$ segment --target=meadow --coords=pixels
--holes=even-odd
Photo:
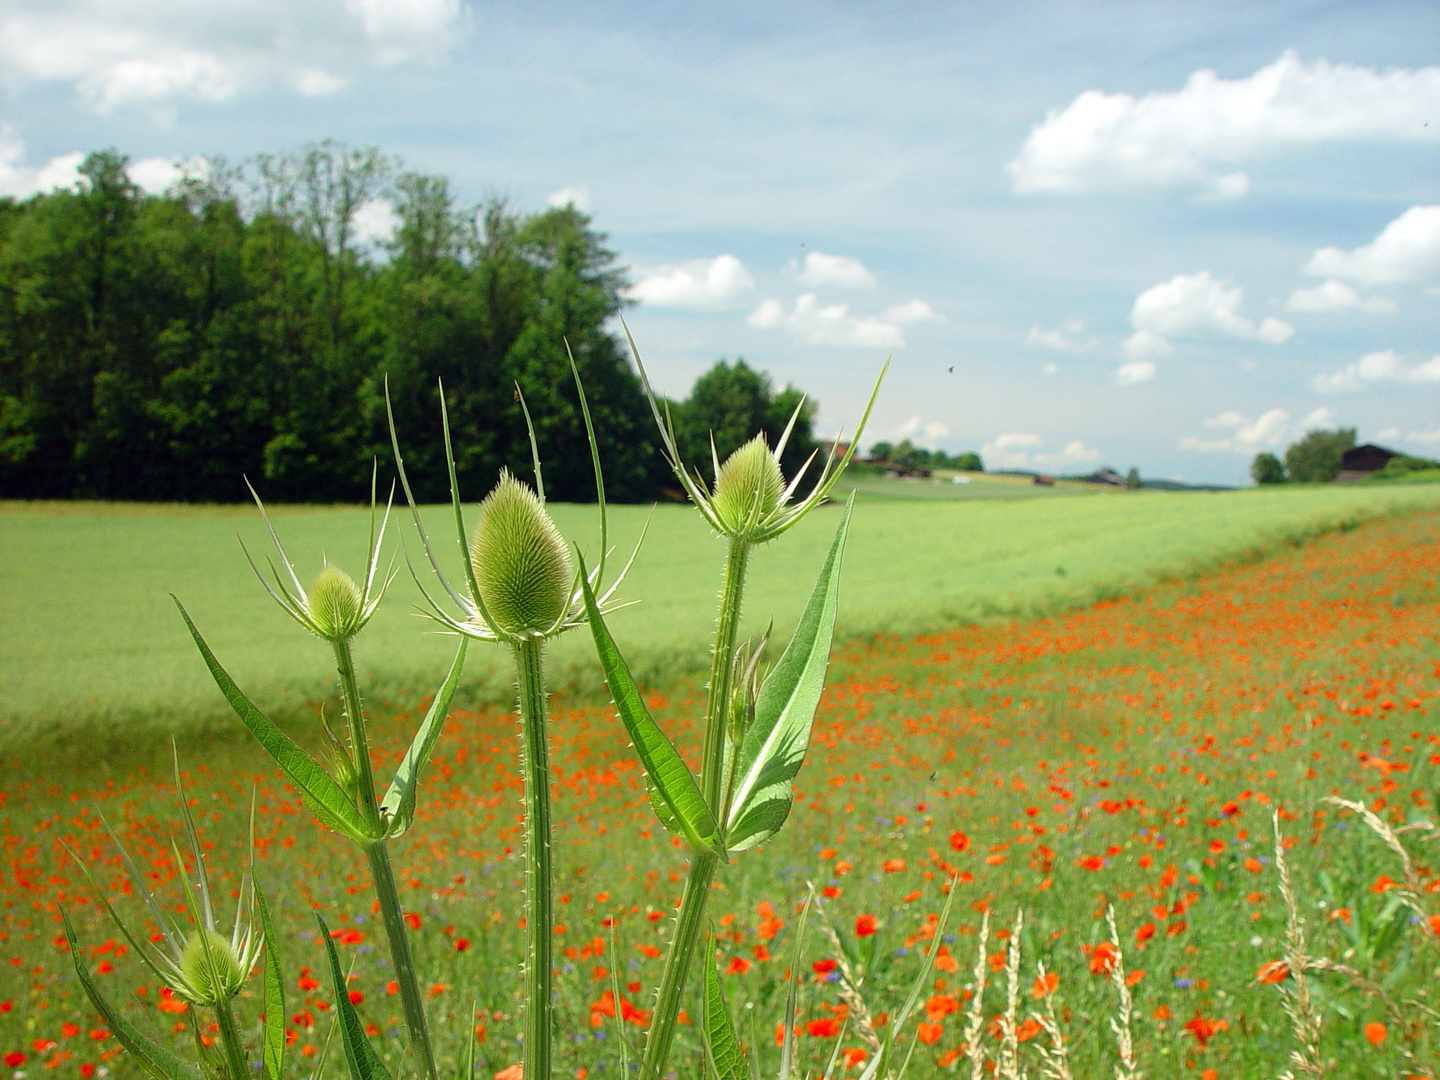
[[[202,667],[168,594],[179,596],[238,680],[274,715],[303,720],[335,672],[324,646],[295,647],[295,628],[264,594],[240,550],[241,540],[263,568],[269,544],[254,507],[0,502],[0,749],[39,745],[91,754],[99,745],[120,756],[171,733],[186,738],[235,732],[233,720]],[[1077,497],[918,499],[919,484],[861,481],[841,593],[841,634],[915,633],[960,622],[982,622],[1063,611],[1393,513],[1440,505],[1440,485],[1290,487],[1217,493],[1119,493]],[[624,594],[640,603],[614,615],[613,630],[625,642],[638,676],[663,683],[703,669],[712,625],[721,546],[689,507],[614,506],[611,525],[617,551],[625,555],[648,523],[649,533]],[[421,599],[400,551],[423,563],[408,520],[393,519],[388,548],[400,570],[385,603],[357,643],[357,659],[372,697],[409,707],[435,688],[452,647],[414,614]],[[832,510],[813,515],[780,543],[758,549],[751,569],[744,633],[759,632],[773,616],[779,641],[788,634],[833,531]],[[275,520],[299,566],[318,568],[322,555],[358,573],[368,533],[368,512],[356,508],[276,507]],[[579,693],[598,694],[599,680],[588,643],[572,633],[551,645],[552,683]],[[460,702],[472,707],[508,699],[511,677],[500,649],[473,652]],[[552,503],[558,526],[592,555],[598,540],[594,507]],[[1033,493],[1033,486],[992,479],[969,487]],[[446,508],[427,508],[428,529],[445,538]]]
[[[842,629],[789,826],[778,838],[723,869],[711,903],[722,984],[742,1034],[771,1076],[787,968],[801,973],[801,1067],[855,1077],[872,1051],[864,1036],[894,1018],[951,889],[955,902],[917,1022],[910,1077],[970,1076],[976,1043],[994,1059],[1009,1039],[1022,1069],[1040,1076],[1050,1002],[1076,1077],[1112,1076],[1120,1061],[1111,1023],[1120,1013],[1106,910],[1114,906],[1137,1067],[1147,1076],[1235,1080],[1279,1075],[1296,1043],[1285,1007],[1287,913],[1276,870],[1272,817],[1277,814],[1312,955],[1338,968],[1308,982],[1324,1022],[1316,1054],[1327,1077],[1436,1075],[1437,1030],[1410,1000],[1429,1001],[1439,952],[1434,926],[1396,903],[1406,884],[1399,861],[1355,814],[1321,801],[1332,793],[1359,800],[1389,826],[1435,814],[1435,766],[1440,763],[1440,520],[1435,489],[1357,489],[859,506],[842,589]],[[99,771],[20,751],[6,756],[0,822],[6,860],[0,895],[0,1055],[23,1076],[138,1076],[80,995],[58,925],[61,903],[73,914],[95,978],[136,1018],[181,1049],[195,1015],[142,974],[60,844],[75,849],[131,914],[138,913],[99,817],[109,819],[167,903],[179,900],[174,787],[162,765]],[[578,680],[557,697],[554,726],[561,1076],[618,1076],[617,1040],[641,1033],[686,859],[678,841],[654,824],[642,778],[610,709]],[[418,822],[393,853],[442,1058],[453,1063],[466,1033],[477,1032],[480,1076],[489,1077],[518,1061],[521,781],[510,709],[479,697],[453,713],[424,785]],[[185,779],[215,880],[238,882],[251,789],[259,795],[258,873],[280,920],[294,1076],[342,1070],[312,909],[326,914],[352,976],[350,995],[392,1067],[404,1062],[401,1015],[361,855],[317,828],[265,758],[242,743],[195,741],[184,749]],[[232,580],[234,528],[256,532],[231,511],[74,511],[82,548],[56,551],[64,513],[13,507],[3,520],[10,538],[33,528],[25,558],[84,569],[52,602],[86,618],[38,624],[78,649],[67,664],[178,642],[163,604],[126,622],[123,607],[144,590],[174,588],[250,679],[315,699],[325,669],[277,671],[271,635],[299,635]],[[661,599],[654,590],[716,560],[706,535],[663,507],[629,589],[646,600],[614,628],[658,657],[646,684],[652,709],[687,752],[695,748],[703,679],[664,670],[703,642],[714,587]],[[749,617],[794,618],[796,581],[812,577],[828,520],[820,514],[756,567]],[[279,527],[332,554],[363,544],[363,519],[348,510],[286,511]],[[444,667],[444,642],[423,654],[397,595],[360,657]],[[414,702],[373,700],[372,728],[382,777],[397,760],[418,718]],[[1436,913],[1434,857],[1414,834],[1420,900]],[[700,1076],[697,1033],[683,1024],[675,1063],[680,1077]],[[793,963],[799,906],[811,881],[821,902]],[[1022,966],[1007,1036],[1007,969],[1013,944]],[[117,691],[149,693],[142,672],[120,667]],[[187,550],[186,577],[169,585],[175,547]],[[567,532],[587,518],[584,507],[556,511]],[[183,523],[184,542],[160,541],[165,521]],[[252,980],[240,1011],[257,1015],[259,984]],[[6,686],[16,676],[6,618]]]

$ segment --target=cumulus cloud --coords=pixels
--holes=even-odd
[[[1358,391],[1376,383],[1426,384],[1440,383],[1440,353],[1422,362],[1411,363],[1392,349],[1370,353],[1339,371],[1317,375],[1312,381],[1312,388],[1321,393],[1337,393]]]
[[[1364,285],[1403,284],[1431,285],[1440,283],[1440,205],[1417,205],[1408,209],[1385,227],[1373,242],[1350,251],[1329,247],[1318,249],[1301,270],[1307,274],[1352,280]]]
[[[24,165],[25,152],[23,143],[9,126],[0,122],[0,196],[9,196],[21,199],[59,189],[74,189],[83,181],[78,170],[86,155],[78,151],[56,156],[40,167]],[[146,158],[130,162],[127,166],[127,175],[141,190],[149,194],[160,194],[185,177],[204,177],[210,165],[203,159]]]
[[[1130,361],[1149,360],[1172,352],[1168,337],[1227,338],[1278,344],[1286,341],[1295,333],[1293,325],[1270,315],[1258,322],[1242,314],[1243,288],[1212,277],[1207,270],[1195,274],[1182,274],[1152,287],[1139,294],[1132,308],[1131,321],[1136,331],[1121,347]]]
[[[1185,436],[1179,442],[1180,449],[1207,452],[1227,452],[1249,455],[1262,450],[1275,450],[1300,437],[1305,431],[1331,425],[1334,421],[1333,410],[1322,408],[1313,411],[1296,425],[1286,410],[1276,407],[1254,418],[1232,410],[1201,420],[1202,425],[1215,433],[1209,436]]]
[[[47,82],[69,83],[84,102],[101,114],[137,108],[164,122],[182,101],[221,102],[247,91],[285,85],[306,96],[333,94],[345,85],[345,77],[329,67],[384,65],[441,54],[456,38],[464,20],[463,0],[324,0],[298,5],[281,0],[217,0],[199,5],[190,0],[8,0],[0,17],[0,75],[12,88]],[[327,68],[316,67],[317,56],[325,56]]]
[[[592,211],[592,200],[588,187],[583,186],[568,186],[551,193],[547,198],[547,205],[558,208],[572,206],[581,213],[588,214]]]
[[[1088,89],[1063,109],[1053,110],[1032,131],[1008,169],[1018,194],[1168,189],[1217,198],[1240,198],[1250,189],[1249,177],[1232,166],[1268,153],[1332,141],[1385,140],[1430,141],[1440,139],[1440,128],[1423,126],[1440,110],[1440,67],[1384,70],[1319,59],[1306,65],[1294,51],[1286,51],[1277,61],[1244,78],[1222,79],[1212,70],[1195,71],[1181,90],[1149,93],[1141,97]]]
[[[919,415],[914,415],[896,429],[891,436],[894,441],[909,440],[914,444],[930,449],[937,449],[939,441],[949,436],[952,432],[949,426],[939,421],[924,421]]]
[[[989,470],[1026,470],[1059,471],[1098,463],[1101,458],[1100,450],[1088,447],[1080,440],[1073,440],[1057,451],[1046,451],[1044,439],[1039,434],[1018,432],[1001,434],[983,446],[979,454]]]
[[[367,201],[356,210],[353,221],[353,228],[356,239],[362,244],[377,245],[389,243],[402,221],[389,200],[378,198]]]
[[[904,332],[899,322],[884,317],[851,315],[847,304],[823,304],[814,293],[806,293],[797,298],[790,309],[776,299],[767,299],[747,317],[747,324],[762,329],[783,328],[802,344],[878,348],[899,348],[905,344]]]
[[[1402,441],[1415,444],[1432,453],[1440,444],[1440,427],[1430,429],[1407,432],[1399,428],[1389,428],[1383,429],[1377,433],[1377,439],[1385,441]]]
[[[944,316],[939,314],[925,301],[917,299],[886,308],[882,315],[883,320],[901,324],[912,324],[929,321],[944,322]]]
[[[796,274],[796,279],[803,285],[813,288],[823,288],[828,286],[848,288],[874,288],[877,283],[876,277],[857,259],[851,257],[830,255],[819,252],[809,252]]]
[[[1128,361],[1117,368],[1114,374],[1114,380],[1119,385],[1134,385],[1149,381],[1156,375],[1157,365],[1152,361],[1143,359]]]
[[[714,258],[694,260],[678,265],[665,265],[643,273],[640,280],[628,290],[627,297],[651,306],[695,310],[718,310],[733,306],[754,288],[754,281],[739,259],[728,253]]]
[[[1304,313],[1333,313],[1356,311],[1371,314],[1393,314],[1398,311],[1398,303],[1387,297],[1362,297],[1354,287],[1331,278],[1315,288],[1297,290],[1291,294],[1285,305],[1286,311]]]
[[[1038,324],[1032,326],[1026,338],[1026,344],[1062,351],[1077,353],[1087,351],[1099,344],[1095,337],[1081,338],[1085,325],[1084,320],[1072,319],[1052,329],[1042,329]]]

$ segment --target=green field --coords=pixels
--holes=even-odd
[[[326,648],[308,638],[266,597],[244,559],[237,534],[259,560],[268,544],[258,514],[252,508],[0,503],[0,720],[5,744],[89,737],[125,742],[144,732],[230,730],[230,721],[167,594],[178,594],[236,678],[268,709],[293,716],[321,696],[333,674]],[[857,506],[841,592],[840,633],[910,632],[1073,607],[1375,517],[1440,505],[1440,485],[1289,488],[1213,493],[1113,493],[1083,498],[947,501],[866,496]],[[611,530],[619,550],[627,553],[648,518],[651,531],[623,594],[639,603],[615,616],[614,629],[643,677],[670,679],[702,667],[718,583],[719,546],[690,509],[614,507]],[[401,559],[401,571],[380,611],[357,643],[357,659],[375,697],[407,701],[433,691],[452,647],[413,613],[420,596]],[[746,608],[751,632],[773,617],[781,634],[797,616],[833,528],[834,514],[822,512],[755,557]],[[322,554],[359,574],[369,512],[352,508],[279,507],[273,517],[302,576],[318,570]],[[586,641],[573,633],[554,646],[555,685],[589,692],[599,687]],[[472,652],[465,703],[506,698],[509,677],[498,649]],[[592,553],[598,541],[594,507],[555,504],[553,513],[563,531]],[[407,514],[392,517],[391,547],[419,554]],[[428,508],[425,516],[433,536],[447,537],[445,508]]]

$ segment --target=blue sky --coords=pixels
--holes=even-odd
[[[895,354],[871,434],[984,453],[988,464],[1073,472],[1102,464],[1195,481],[1243,482],[1255,451],[1281,449],[1310,425],[1357,425],[1361,438],[1440,457],[1440,22],[1431,3],[1074,3],[905,5],[743,3],[679,6],[615,3],[502,5],[436,0],[0,0],[0,191],[21,194],[71,180],[77,153],[113,145],[131,156],[140,182],[163,187],[175,161],[216,153],[237,159],[329,137],[399,153],[411,168],[447,174],[466,201],[501,194],[522,210],[570,199],[591,212],[636,282],[628,320],[660,388],[679,395],[714,359],[739,355],[817,396],[825,433],[852,423],[886,354]]]

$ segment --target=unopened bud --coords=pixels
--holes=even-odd
[[[190,936],[183,950],[179,965],[187,985],[183,991],[194,998],[197,1005],[214,1006],[231,1000],[238,994],[246,978],[240,961],[229,941],[213,930],[202,928]]]
[[[307,614],[316,632],[326,640],[334,642],[342,641],[354,636],[360,628],[363,600],[360,589],[346,573],[334,565],[326,564],[315,579],[307,595]]]
[[[733,453],[722,465],[716,480],[713,498],[714,509],[727,535],[743,536],[757,525],[766,521],[779,506],[786,485],[780,467],[762,435],[758,435]]]
[[[479,521],[471,548],[471,562],[482,599],[491,619],[507,634],[541,634],[557,624],[568,607],[573,571],[565,542],[534,492],[503,469],[499,483],[481,504]]]

